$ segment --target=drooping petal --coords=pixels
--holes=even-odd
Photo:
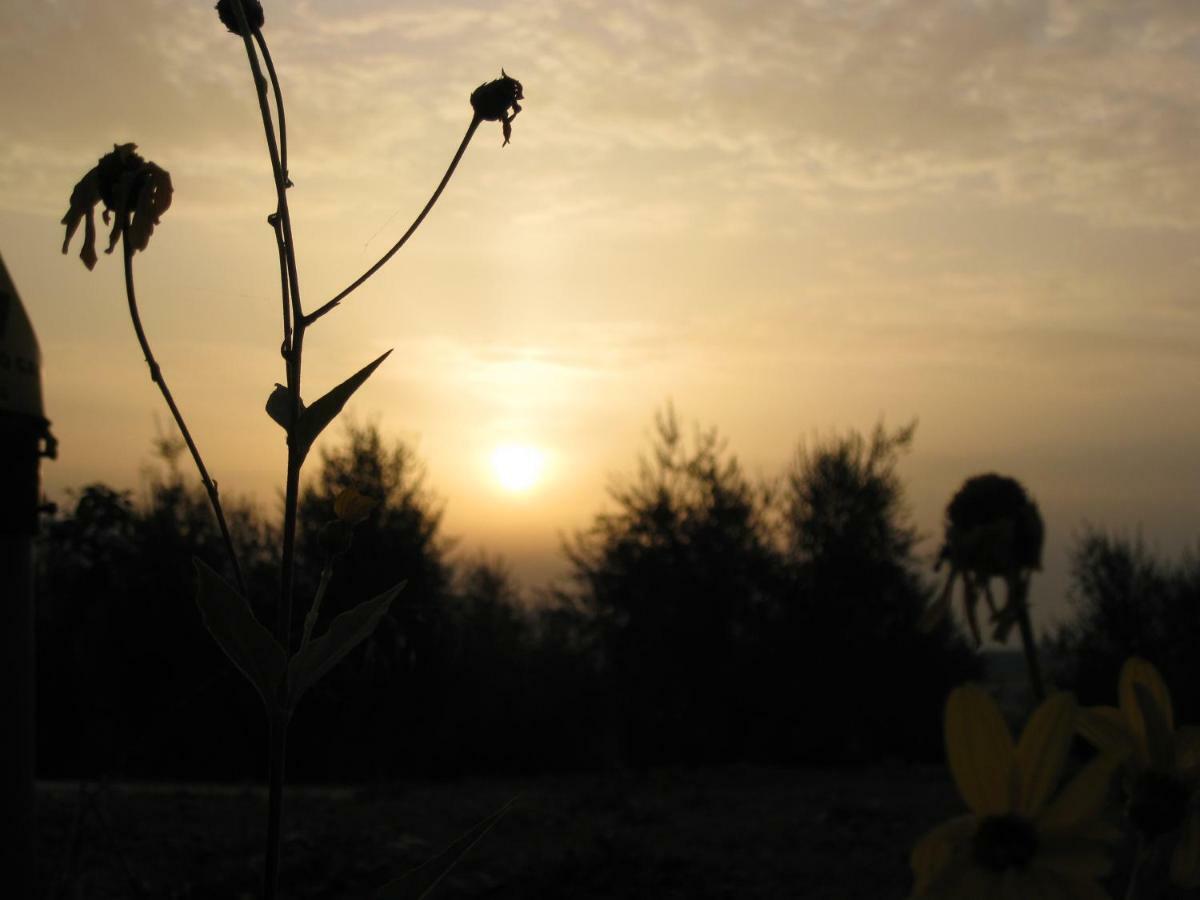
[[[1073,879],[1093,879],[1105,877],[1112,869],[1111,848],[1106,843],[1077,836],[1068,832],[1053,834],[1041,832],[1039,836],[1039,848],[1036,858],[1036,866],[1042,870]]]
[[[1082,736],[1103,752],[1114,754],[1123,759],[1135,754],[1138,750],[1138,744],[1127,719],[1117,707],[1105,706],[1096,706],[1080,710],[1075,725]]]
[[[1116,754],[1102,753],[1090,762],[1070,780],[1038,818],[1039,831],[1052,832],[1060,830],[1074,829],[1098,817],[1104,808],[1113,776],[1118,768],[1121,760]]]
[[[969,841],[975,825],[975,818],[971,816],[961,816],[943,823],[925,834],[914,846],[909,858],[914,876],[913,897],[925,896],[936,880],[944,874],[956,856],[956,849]]]
[[[1017,791],[1015,810],[1033,818],[1042,810],[1060,779],[1075,730],[1076,704],[1073,695],[1061,691],[1043,702],[1031,716],[1022,734],[1016,749]]]
[[[132,218],[128,231],[129,240],[133,249],[139,251],[145,249],[155,226],[159,223],[161,215],[171,206],[173,191],[170,174],[152,162],[147,162],[138,175],[139,184]]]
[[[1012,779],[1015,757],[1011,735],[994,700],[979,685],[969,684],[954,689],[947,702],[945,717],[945,736],[948,765],[960,794],[970,809],[978,815],[1002,814],[1012,809]]]
[[[1177,885],[1188,888],[1200,887],[1200,809],[1193,808],[1189,814],[1180,834],[1180,840],[1173,853],[1171,861],[1171,880]]]
[[[1154,666],[1146,660],[1136,657],[1132,657],[1123,664],[1119,677],[1118,686],[1119,706],[1137,740],[1140,749],[1149,752],[1145,742],[1146,734],[1146,726],[1136,697],[1135,684],[1142,684],[1152,695],[1165,721],[1168,731],[1174,731],[1173,707],[1168,689]]]
[[[80,257],[90,271],[96,265],[95,238],[96,234],[93,211],[95,206],[101,199],[99,186],[98,169],[94,166],[74,187],[69,202],[69,209],[60,222],[66,227],[62,250],[65,255],[68,251],[68,246],[80,222],[86,219],[84,244],[81,250]]]
[[[1187,779],[1191,781],[1200,780],[1200,726],[1180,726],[1175,733],[1174,738],[1175,764],[1180,773]]]
[[[1165,771],[1174,769],[1174,736],[1159,700],[1143,682],[1135,682],[1133,686],[1136,700],[1145,729],[1144,739],[1148,758],[1152,765]]]

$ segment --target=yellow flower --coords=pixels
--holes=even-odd
[[[910,858],[915,878],[913,897],[958,900],[1098,900],[1109,897],[1098,881],[1109,869],[1108,844],[1118,836],[1100,817],[1117,760],[1105,753],[1085,767],[1055,797],[1076,725],[1077,708],[1073,697],[1065,692],[1054,695],[1035,710],[1016,745],[993,699],[978,685],[965,685],[954,690],[947,703],[944,723],[948,763],[956,785],[971,813],[945,822],[917,841]]]
[[[1178,837],[1171,859],[1171,878],[1177,885],[1200,888],[1200,728],[1192,726],[1175,727],[1171,696],[1157,669],[1150,663],[1134,656],[1124,663],[1118,681],[1118,707],[1091,707],[1081,712],[1078,728],[1081,734],[1102,750],[1114,754],[1125,763],[1125,784],[1130,822],[1148,839]]]

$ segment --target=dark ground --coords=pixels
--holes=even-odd
[[[519,793],[522,798],[438,888],[435,898],[657,898],[839,898],[901,898],[910,887],[907,853],[919,834],[961,809],[944,768],[895,765],[856,769],[777,769],[758,767],[663,770],[641,776],[628,774],[466,779],[347,789],[288,789],[282,891],[284,898],[360,898],[428,858]],[[261,788],[249,786],[119,785],[104,787],[53,783],[39,788],[40,877],[48,895],[66,898],[254,898],[260,874],[266,802]]]

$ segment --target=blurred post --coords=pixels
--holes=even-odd
[[[39,503],[39,457],[54,455],[55,443],[43,413],[40,374],[40,353],[32,327],[0,256],[0,809],[11,827],[10,838],[0,841],[0,867],[8,890],[5,895],[16,900],[32,900],[34,893],[35,839],[35,642],[32,543],[36,532]]]

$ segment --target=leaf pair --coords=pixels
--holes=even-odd
[[[305,458],[315,440],[329,423],[339,414],[350,397],[393,351],[389,350],[327,393],[307,408],[301,399],[299,406],[300,413],[295,428],[291,428],[292,420],[292,396],[287,387],[277,383],[266,404],[266,411],[271,418],[289,433],[289,438],[294,441],[301,461]]]
[[[402,587],[402,583],[336,617],[324,635],[312,641],[289,660],[282,646],[254,616],[246,600],[205,562],[195,559],[198,578],[197,602],[203,622],[219,646],[259,693],[271,716],[289,717],[305,692],[373,632]]]

